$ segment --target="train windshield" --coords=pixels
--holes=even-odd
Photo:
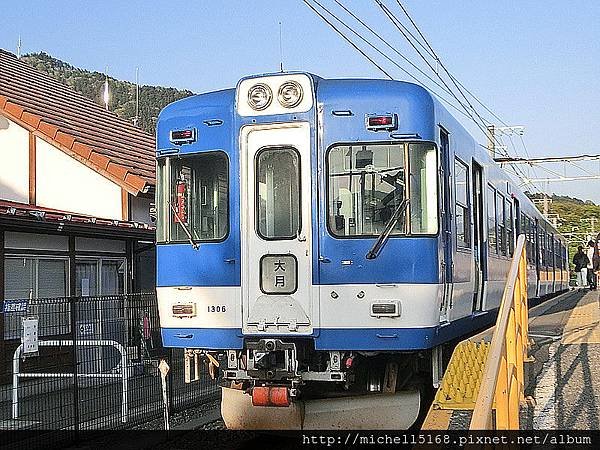
[[[334,146],[329,150],[327,163],[328,171],[328,226],[333,235],[341,237],[370,237],[380,235],[388,223],[394,212],[405,199],[410,198],[408,213],[402,214],[389,235],[424,234],[437,234],[437,218],[438,214],[437,197],[437,159],[435,147],[431,144],[359,144]]]
[[[229,193],[228,172],[228,160],[226,154],[221,151],[178,157],[172,157],[159,160],[157,166],[157,210],[160,215],[157,222],[157,241],[162,242],[213,241],[224,239],[228,232],[228,197]]]

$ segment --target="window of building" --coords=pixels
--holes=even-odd
[[[29,300],[41,298],[61,298],[66,296],[68,291],[69,262],[68,258],[33,256],[6,256],[4,263],[5,267],[4,284],[6,300]],[[4,339],[19,339],[21,335],[21,318],[28,315],[35,315],[39,316],[38,333],[40,337],[58,335],[68,333],[70,329],[70,310],[68,302],[58,300],[39,301],[28,302],[28,311],[24,313],[18,313],[4,314]]]
[[[455,221],[457,246],[461,248],[470,248],[470,213],[469,209],[468,168],[462,161],[455,159]]]
[[[117,295],[125,293],[126,289],[125,283],[126,275],[126,262],[125,258],[94,257],[83,257],[76,260],[76,296],[87,297]]]
[[[188,242],[188,231],[196,241],[211,241],[224,239],[228,232],[228,197],[229,193],[228,178],[228,159],[223,151],[172,157],[159,160],[157,164],[157,241],[162,242]]]
[[[266,148],[258,152],[256,158],[256,180],[257,232],[263,239],[291,239],[296,238],[301,228],[300,179],[300,155],[296,149],[289,147],[277,147],[273,148]]]

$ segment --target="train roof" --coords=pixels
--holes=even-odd
[[[282,72],[256,75],[243,78],[239,82],[247,79],[296,73],[308,75],[312,79],[318,102],[332,102],[342,105],[354,105],[364,99],[365,103],[379,100],[388,102],[396,97],[401,104],[411,103],[421,119],[443,127],[450,133],[452,138],[457,144],[457,156],[471,154],[476,156],[479,163],[484,165],[490,181],[496,186],[505,184],[506,188],[503,193],[518,196],[522,212],[531,215],[535,215],[546,223],[545,229],[556,234],[560,234],[539,212],[537,208],[490,155],[486,147],[478,143],[473,137],[435,95],[423,86],[411,82],[382,79],[356,78],[323,78],[307,72]],[[159,114],[159,122],[166,120],[170,121],[196,115],[198,110],[213,110],[220,113],[227,112],[233,116],[235,112],[236,87],[199,94],[179,100],[168,105]]]

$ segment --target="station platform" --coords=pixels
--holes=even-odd
[[[581,430],[600,429],[600,291],[576,290],[564,293],[529,310],[529,337],[532,344],[529,351],[529,361],[524,364],[525,374],[525,401],[521,403],[520,428],[524,430]],[[472,412],[470,408],[444,408],[433,411],[441,405],[434,403],[422,429],[468,430]],[[489,342],[493,332],[492,328],[472,338],[472,342]]]

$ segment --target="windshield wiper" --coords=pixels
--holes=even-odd
[[[392,230],[394,228],[402,214],[405,212],[407,207],[409,203],[409,198],[405,199],[397,206],[389,220],[384,229],[379,236],[377,240],[373,246],[366,255],[366,259],[375,259],[379,254],[381,250],[385,244],[388,240]]]
[[[178,220],[177,222],[179,223],[187,236],[189,241],[191,245],[194,250],[198,250],[199,248],[199,244],[194,241],[191,231],[186,227],[182,218],[177,211],[173,205],[168,199],[167,202]]]

